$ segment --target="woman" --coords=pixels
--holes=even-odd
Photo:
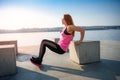
[[[74,25],[72,18],[69,14],[64,14],[64,16],[62,20],[62,25],[63,23],[64,27],[62,31],[60,37],[60,41],[59,39],[58,43],[56,43],[52,41],[44,39],[41,43],[40,47],[39,56],[37,58],[33,57],[30,59],[33,64],[37,66],[41,66],[43,57],[46,51],[46,47],[47,47],[51,50],[59,54],[64,54],[67,50],[70,43],[73,39],[75,31],[76,31],[80,32],[81,38],[80,36],[80,40],[75,42],[75,44],[79,44],[83,41],[84,35],[84,31],[85,33],[84,29],[83,29],[79,27]]]

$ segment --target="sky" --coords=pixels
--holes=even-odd
[[[46,28],[55,27],[59,27],[63,26],[61,22],[61,20],[64,14],[69,14],[71,15],[76,26],[109,26],[120,25],[120,0],[0,0],[0,29],[12,29],[31,28],[41,28],[45,27]]]

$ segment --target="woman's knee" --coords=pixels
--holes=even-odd
[[[43,39],[42,42],[44,42],[49,41],[47,39]]]
[[[43,39],[41,43],[42,43],[42,44],[47,42],[48,40],[47,39]]]

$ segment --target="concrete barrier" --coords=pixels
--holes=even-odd
[[[83,42],[79,45],[75,45],[74,41],[72,41],[69,48],[70,48],[70,59],[75,62],[79,64],[84,64],[96,62],[100,61],[100,41],[85,41]]]
[[[4,76],[11,75],[16,73],[16,56],[15,45],[0,45],[0,76]]]
[[[18,51],[17,40],[11,40],[9,41],[0,41],[0,45],[5,45],[14,44],[15,46],[16,55],[17,53],[18,55]]]

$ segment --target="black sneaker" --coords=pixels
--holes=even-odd
[[[39,57],[32,57],[31,59],[35,60],[39,60]]]
[[[30,58],[32,59],[30,59],[31,63],[33,63],[35,65],[40,67],[41,65],[41,61],[35,58],[35,59]]]

